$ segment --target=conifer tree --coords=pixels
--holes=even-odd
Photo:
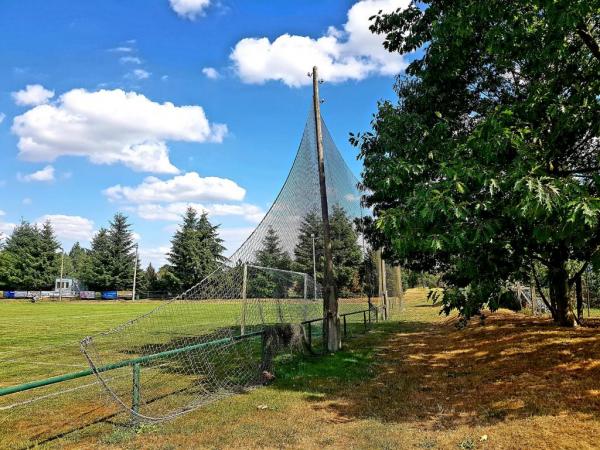
[[[60,263],[61,255],[57,253],[60,248],[60,245],[55,236],[54,230],[50,221],[46,221],[39,232],[40,236],[40,249],[39,247],[41,268],[39,284],[35,289],[40,288],[46,289],[54,285],[55,280],[59,274],[60,268]]]
[[[19,225],[16,226],[11,234],[7,239],[5,245],[5,251],[9,254],[6,258],[12,265],[10,272],[12,273],[11,288],[13,289],[26,290],[45,289],[50,286],[45,285],[42,274],[44,265],[42,259],[41,246],[41,236],[38,228],[23,220]]]
[[[193,207],[188,207],[183,217],[183,221],[180,227],[175,233],[171,241],[171,249],[168,254],[169,271],[177,288],[182,289],[187,289],[198,283],[217,268],[219,263],[224,259],[222,255],[224,248],[221,240],[218,236],[218,226],[212,226],[205,212],[199,216]]]
[[[111,264],[111,247],[107,229],[101,228],[92,239],[89,263],[89,265],[85,266],[83,279],[90,289],[97,290],[103,290],[112,289],[112,277],[110,272]]]
[[[283,298],[287,296],[287,292],[292,285],[291,279],[274,271],[255,269],[248,283],[248,296],[255,298]],[[262,242],[262,247],[256,253],[255,265],[267,268],[289,270],[291,265],[291,258],[287,253],[281,249],[279,236],[270,226]]]
[[[110,259],[110,271],[112,288],[117,290],[130,289],[132,286],[135,260],[134,249],[135,244],[131,227],[127,220],[127,217],[121,213],[117,213],[110,223],[110,227],[108,231],[108,238],[110,245],[111,258]]]

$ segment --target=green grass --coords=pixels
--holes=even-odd
[[[184,345],[180,344],[203,335],[211,335],[230,328],[233,334],[239,334],[241,301],[214,301],[176,302],[170,303],[159,301],[73,301],[59,302],[45,301],[34,303],[15,300],[2,300],[0,307],[0,387],[9,386],[87,369],[89,365],[81,353],[80,340],[87,336],[94,336],[93,351],[99,362],[109,363]],[[92,376],[0,398],[0,429],[25,428],[21,433],[5,435],[0,430],[0,448],[4,447],[3,438],[17,439],[18,443],[31,443],[28,439],[43,440],[53,433],[67,431],[79,422],[91,421],[117,412],[115,405],[102,396],[98,397],[98,386],[84,387],[97,379]],[[324,362],[309,363],[300,358],[284,358],[282,369],[282,383],[298,384],[298,374],[306,371],[309,379],[325,369]],[[277,301],[260,302],[249,300],[246,321],[248,331],[263,318],[268,322],[278,322],[280,314]],[[306,312],[304,305],[296,301],[283,301],[282,309],[285,321],[297,322],[299,317],[308,312],[310,317],[320,317],[322,307],[315,302]],[[110,385],[127,399],[131,388],[130,367],[110,372],[115,381]],[[364,357],[343,352],[335,358],[344,358],[346,366],[340,375],[350,378]],[[189,384],[192,379],[187,373],[170,372],[162,375],[164,384],[174,388],[178,383]],[[348,316],[348,334],[355,334],[362,331],[362,314]],[[358,301],[341,302],[341,313],[363,309],[365,305]],[[153,313],[114,333],[102,333],[146,314],[156,309]],[[238,363],[226,356],[216,368],[226,373],[231,365]],[[31,424],[31,419],[41,413],[54,419],[44,423]],[[318,347],[320,340],[320,327],[318,323],[313,325],[313,344]],[[155,375],[158,370],[143,366],[141,375],[145,378]],[[4,409],[12,405],[47,396],[41,400],[21,407]],[[252,343],[256,359],[260,359],[260,340],[255,339]],[[117,430],[112,437],[105,437],[108,441],[120,439],[130,435]],[[178,362],[184,372],[189,372],[182,357]],[[61,390],[73,390],[69,393],[57,395]]]

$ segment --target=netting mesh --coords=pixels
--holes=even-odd
[[[90,424],[105,420],[129,422],[128,412],[136,421],[158,421],[171,418],[228,395],[258,386],[270,380],[278,355],[300,351],[307,345],[315,350],[321,345],[323,308],[319,269],[314,272],[312,262],[315,255],[317,268],[323,251],[310,246],[298,246],[307,215],[321,217],[314,116],[311,108],[297,154],[287,179],[273,205],[251,236],[220,268],[194,287],[151,311],[106,332],[95,332],[107,326],[89,322],[85,312],[80,318],[86,329],[96,333],[78,343],[79,327],[68,335],[73,339],[58,346],[49,333],[46,344],[40,345],[40,335],[22,336],[23,346],[0,350],[0,369],[4,376],[0,385],[9,386],[91,368],[96,377],[84,377],[0,397],[0,429],[21,431],[16,433],[0,433],[0,447],[24,447],[45,442]],[[377,270],[362,275],[367,284],[340,292],[339,305],[343,337],[366,330],[368,323],[382,316],[381,311],[395,308],[395,300],[401,293],[394,278],[396,271],[387,269],[386,289],[377,289]],[[357,180],[347,166],[323,123],[324,154],[330,215],[342,209],[350,222],[370,212],[361,209]],[[269,233],[275,235],[288,263],[278,268],[260,261],[259,254]],[[344,249],[339,238],[334,246],[334,261]],[[355,236],[364,256],[371,253],[365,247],[361,235]],[[305,265],[300,271],[294,265],[301,258]],[[128,318],[128,312],[115,312]]]
[[[262,250],[268,233],[277,236],[280,250],[291,260],[298,244],[300,229],[307,216],[312,213],[320,216],[320,204],[314,115],[310,110],[297,155],[287,179],[275,202],[254,232],[224,265],[194,287],[149,313],[114,329],[85,339],[82,343],[82,349],[92,368],[112,397],[137,418],[151,421],[167,419],[229,394],[261,384],[269,377],[273,358],[280,350],[293,351],[303,340],[311,340],[314,332],[319,333],[318,325],[310,327],[311,336],[307,337],[303,323],[323,317],[321,288],[310,274],[258,265],[258,252]],[[360,196],[356,179],[346,165],[323,122],[324,152],[329,202],[332,210],[342,208],[350,222],[362,216]],[[368,309],[366,296],[356,295],[351,298],[340,299],[340,314]],[[120,371],[133,373],[130,378],[114,376]]]

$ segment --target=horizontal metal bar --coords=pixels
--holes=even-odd
[[[83,377],[124,367],[147,362],[206,347],[213,345],[228,343],[257,336],[262,335],[263,331],[258,331],[251,333],[197,344],[139,357],[99,367],[94,370],[90,369],[71,373],[8,387],[0,388],[0,397],[7,395],[71,380]]]
[[[358,314],[366,312],[369,312],[369,309],[365,309],[367,310],[363,310],[351,312],[348,313],[340,314],[340,317],[349,316],[349,315]]]
[[[288,270],[261,266],[249,264],[245,264],[249,267],[257,269],[267,270],[284,273],[289,273],[297,275],[305,276],[306,275],[310,276],[310,275],[306,273]]]
[[[316,318],[318,319],[313,319],[304,321],[299,324],[307,324],[325,320],[325,318]]]

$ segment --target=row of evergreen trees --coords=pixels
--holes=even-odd
[[[210,222],[206,213],[199,214],[191,207],[186,210],[180,226],[171,239],[171,247],[167,257],[168,262],[157,271],[151,264],[144,270],[138,267],[137,292],[149,292],[178,293],[196,284],[217,268],[225,259],[223,241],[219,236],[218,227]],[[100,291],[105,290],[128,290],[132,288],[135,263],[135,240],[131,225],[125,215],[117,212],[106,228],[101,228],[94,236],[88,250],[76,242],[63,259],[65,277],[78,279],[87,289]],[[22,221],[0,247],[0,289],[37,290],[51,289],[60,271],[61,256],[60,247],[50,221],[40,227]],[[321,216],[310,212],[302,222],[297,244],[292,256],[283,250],[280,238],[272,228],[268,229],[261,247],[255,254],[255,265],[313,274],[313,235],[315,244],[317,280],[322,283],[324,259]],[[335,206],[331,218],[331,225],[335,272],[338,291],[341,295],[358,292],[364,279],[364,262],[357,235],[350,220],[342,208]],[[251,287],[256,290],[255,295],[266,294],[265,290],[270,291],[273,280],[255,279]]]

